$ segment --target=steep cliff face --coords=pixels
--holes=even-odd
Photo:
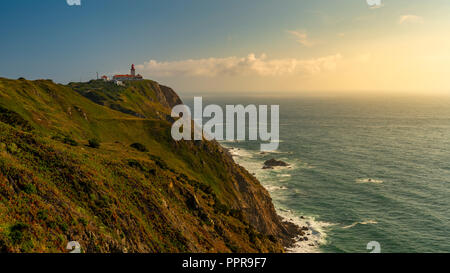
[[[269,195],[256,179],[244,169],[234,163],[228,152],[214,142],[176,142],[170,136],[169,108],[182,102],[173,90],[151,81],[133,82],[121,87],[98,81],[61,85],[48,81],[33,81],[0,79],[0,251],[15,252],[64,252],[68,241],[78,240],[86,252],[283,252],[283,244],[290,243],[290,228],[281,222],[276,214]],[[101,147],[93,148],[88,145],[88,139],[100,139]]]
[[[171,108],[177,105],[182,104],[182,102],[178,95],[176,94],[174,90],[169,87],[161,85],[160,84],[160,89],[163,95],[164,100],[167,102],[167,106],[171,107]]]

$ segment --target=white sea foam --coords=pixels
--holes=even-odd
[[[268,172],[270,171],[278,173],[286,170],[291,170],[294,168],[290,165],[291,166],[274,166],[268,169],[263,169]]]
[[[291,177],[291,174],[277,174],[277,177]]]
[[[358,225],[365,225],[374,224],[378,224],[378,222],[374,220],[366,220],[368,221],[357,222],[353,223],[350,225],[343,227],[343,229],[348,229],[354,227]]]
[[[285,210],[279,209],[277,211],[284,221],[287,221],[295,224],[301,228],[306,226],[308,229],[305,233],[305,235],[297,237],[295,244],[291,248],[287,249],[287,253],[320,253],[320,245],[326,244],[326,235],[325,231],[327,227],[331,226],[334,224],[318,221],[314,217],[310,216],[299,217],[290,210]],[[308,237],[308,241],[304,240],[304,237]]]
[[[291,155],[294,153],[291,151],[287,152],[278,150],[274,150],[272,151],[267,151],[259,152],[260,155],[279,154],[278,155],[280,154],[284,154]],[[281,142],[281,143],[284,141],[275,141],[277,142]]]
[[[249,157],[253,156],[251,152],[248,150],[243,149],[239,148],[228,148],[229,153],[234,157]]]
[[[287,190],[288,188],[284,186],[278,186],[268,185],[264,187],[270,192],[272,192],[282,190]]]
[[[369,178],[366,178],[362,179],[357,179],[356,182],[359,183],[369,183],[378,184],[382,184],[384,181],[376,179]]]
[[[281,140],[272,140],[272,142],[282,143],[285,141]]]

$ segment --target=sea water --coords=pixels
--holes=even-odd
[[[280,105],[280,149],[272,153],[261,153],[258,142],[220,142],[223,146],[229,148],[236,162],[246,168],[258,178],[271,195],[278,213],[287,220],[309,227],[310,238],[309,242],[300,242],[289,251],[296,252],[369,252],[366,245],[374,240],[380,244],[382,252],[450,252],[450,99],[446,97],[326,97],[318,98],[293,96],[281,98],[254,96],[235,96],[221,97],[208,95],[203,97],[205,103],[222,105],[233,104]],[[265,161],[274,158],[289,163],[290,167],[262,170]],[[192,96],[183,98],[187,105],[192,101]]]

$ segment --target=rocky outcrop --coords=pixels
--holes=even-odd
[[[183,103],[181,99],[179,97],[175,92],[174,90],[169,87],[161,85],[160,84],[160,89],[162,92],[166,101],[168,106],[172,108],[175,106]]]
[[[271,159],[264,162],[263,170],[264,169],[273,169],[275,167],[286,167],[290,166],[289,164],[283,161],[280,161],[275,159]]]
[[[223,163],[232,175],[232,184],[235,191],[236,200],[233,205],[240,210],[242,210],[244,218],[259,232],[272,236],[286,247],[291,246],[294,242],[293,238],[301,234],[300,228],[292,223],[283,221],[277,214],[268,191],[263,187],[259,181],[244,168],[235,163],[231,155],[227,149],[223,148],[215,142],[210,143],[216,145],[223,155],[222,157]]]
[[[240,198],[238,205],[243,211],[246,218],[259,232],[270,235],[278,239],[286,248],[295,242],[292,239],[300,233],[299,228],[294,224],[287,222],[283,222],[276,212],[269,193],[260,183],[258,180],[251,175],[243,168],[237,165],[232,168],[235,168],[234,175],[237,181],[236,188],[240,193]]]

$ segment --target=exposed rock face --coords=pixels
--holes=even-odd
[[[264,164],[263,169],[273,169],[275,167],[286,167],[291,166],[285,162],[276,160],[277,159],[269,159],[271,160],[267,160]]]
[[[227,167],[228,172],[232,174],[232,186],[235,200],[227,200],[236,208],[243,211],[243,217],[261,233],[270,235],[277,239],[285,246],[291,246],[294,242],[293,238],[300,234],[300,228],[294,224],[287,222],[283,222],[276,212],[269,193],[260,183],[259,181],[244,168],[235,163],[229,151],[213,141],[204,143],[208,146],[212,145],[213,149],[218,149],[223,156],[216,157],[223,165]]]
[[[176,93],[171,88],[166,86],[160,85],[160,89],[163,95],[168,106],[172,108],[177,105],[179,105],[183,103],[182,101]]]

